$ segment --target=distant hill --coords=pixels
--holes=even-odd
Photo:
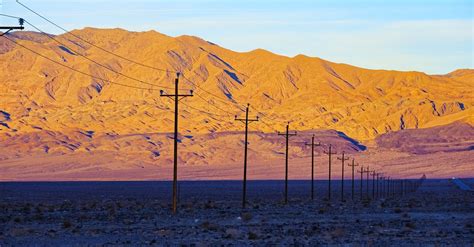
[[[416,154],[424,154],[438,152],[446,152],[469,151],[474,150],[474,127],[468,124],[456,122],[448,125],[416,130],[406,130],[384,134],[376,138],[376,141],[379,147],[391,149]]]

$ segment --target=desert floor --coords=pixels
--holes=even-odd
[[[312,202],[309,197],[310,181],[289,181],[289,204],[283,204],[283,181],[251,181],[248,185],[248,207],[243,211],[241,207],[241,181],[231,181],[181,182],[179,210],[178,215],[172,215],[170,210],[171,186],[170,182],[102,182],[0,183],[0,246],[53,245],[182,245],[190,246],[225,245],[291,245],[348,244],[385,246],[438,245],[474,246],[474,193],[459,190],[449,179],[426,180],[417,192],[408,195],[360,201],[359,184],[356,182],[356,199],[351,201],[350,180],[345,183],[345,203],[340,200],[340,181],[334,181],[331,202],[325,201],[327,181],[317,181],[315,185],[316,198]],[[474,179],[463,179],[473,188]]]

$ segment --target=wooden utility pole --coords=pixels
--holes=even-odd
[[[376,197],[378,198],[382,197],[380,195],[380,179],[383,174],[384,173],[377,173],[376,191]]]
[[[373,186],[372,193],[373,196],[372,197],[373,199],[377,198],[375,196],[375,179],[376,173],[374,169],[372,172],[372,182]]]
[[[329,165],[328,170],[328,201],[332,200],[331,199],[331,157],[333,154],[337,154],[337,152],[332,152],[332,146],[333,145],[329,144],[329,148],[327,152],[325,150],[324,153],[328,155],[329,159],[328,160]]]
[[[245,208],[246,204],[246,192],[247,172],[247,165],[248,135],[248,124],[251,122],[255,122],[259,120],[258,116],[254,119],[249,119],[249,108],[250,104],[247,104],[246,111],[245,119],[237,118],[237,114],[235,117],[235,121],[240,121],[244,123],[245,125],[245,134],[244,153],[244,157],[243,186],[242,209],[243,208]]]
[[[175,81],[175,94],[165,94],[163,90],[160,91],[160,97],[169,97],[173,99],[175,104],[174,133],[174,156],[173,179],[173,187],[172,210],[174,215],[177,211],[177,182],[178,176],[177,172],[178,166],[177,162],[178,158],[178,103],[181,98],[189,97],[193,97],[193,92],[191,89],[190,94],[179,94],[179,78],[180,74],[178,71]]]
[[[360,181],[360,199],[362,202],[363,198],[363,176],[365,172],[364,168],[365,167],[361,166],[360,170],[356,171],[361,174]]]
[[[314,147],[319,146],[321,146],[321,143],[315,144],[315,135],[313,134],[311,142],[311,144],[306,143],[305,145],[310,146],[311,146],[311,200],[314,200]]]
[[[354,173],[355,167],[359,165],[360,164],[355,164],[355,160],[356,159],[352,158],[352,164],[347,165],[351,167],[352,167],[352,187],[351,185],[352,190],[352,194],[351,195],[353,201],[354,199]]]
[[[389,187],[390,181],[390,177],[389,175],[386,179],[386,196],[387,198],[390,197],[390,192]]]
[[[296,134],[296,132],[292,133],[289,132],[289,123],[288,121],[286,128],[286,132],[284,133],[280,133],[279,131],[278,135],[285,136],[286,140],[286,147],[285,166],[285,194],[284,203],[287,204],[288,200],[288,156],[289,138],[291,136],[295,136]]]
[[[366,177],[367,175],[366,180],[367,186],[366,191],[367,199],[370,199],[369,188],[370,190],[369,177],[370,175],[373,171],[370,170],[368,165],[366,172]]]
[[[342,156],[340,159],[339,157],[336,159],[341,160],[342,164],[341,182],[341,200],[343,203],[344,199],[344,167],[345,161],[349,159],[348,157],[345,157],[345,153],[346,152],[342,151]]]
[[[380,178],[380,195],[381,193],[380,197],[383,198],[385,198],[385,193],[384,195],[385,189],[385,185],[384,187],[385,182],[383,181],[385,181],[385,177],[383,176],[381,177]]]

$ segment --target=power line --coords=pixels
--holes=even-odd
[[[120,72],[110,68],[94,60],[87,57],[87,56],[83,55],[79,52],[78,51],[71,48],[67,45],[64,43],[53,37],[49,34],[45,32],[28,21],[26,20],[24,21],[42,34],[46,36],[50,39],[56,42],[66,48],[70,50],[80,56],[99,66],[108,70],[112,72],[127,78],[147,85],[159,87],[167,89],[173,89],[172,87],[168,87],[160,85],[153,84],[134,77],[129,76]]]
[[[14,16],[3,14],[0,13],[0,17],[1,16],[17,19],[23,19],[20,17]]]
[[[212,106],[221,111],[226,113],[228,116],[232,116],[232,113],[223,109],[219,107],[214,104],[213,104],[200,95],[196,93],[196,94],[198,97],[200,99]]]
[[[18,0],[16,0],[17,3],[34,14],[68,34],[84,42],[105,52],[135,64],[152,69],[165,72],[178,72],[173,70],[159,68],[138,62],[120,55],[108,50],[94,44],[85,39],[84,39],[79,36],[72,33],[68,30],[44,16],[22,3]],[[229,105],[228,99],[225,99],[217,95],[206,90],[196,83],[195,83],[186,77],[182,73],[182,78],[183,78],[190,83],[206,93],[211,95],[223,102]],[[100,66],[105,68],[130,79],[138,81],[145,84],[150,84],[143,81],[126,75],[117,71],[115,71],[91,59],[90,59],[76,51],[74,51],[81,56],[95,63]],[[36,29],[43,33],[44,32],[28,22],[32,26]],[[47,35],[50,38],[67,47],[67,46],[59,42],[55,39]],[[222,111],[232,114],[232,113],[226,111],[219,108]],[[164,88],[170,89],[172,88],[160,86]],[[234,104],[238,103],[234,101],[236,100],[232,100]],[[239,107],[240,110],[244,110],[243,109]],[[150,85],[157,86],[152,84]]]
[[[219,114],[211,113],[200,109],[189,105],[183,102],[181,102],[184,106],[185,104],[185,106],[198,111],[202,113],[207,114],[211,116],[227,117],[229,116]],[[222,119],[217,119],[220,120]]]
[[[204,89],[200,86],[197,84],[193,82],[189,79],[183,75],[182,77],[187,81],[201,90],[205,92],[210,95],[214,96],[215,98],[220,100],[222,102],[227,104],[231,104],[229,102],[229,99],[226,99],[222,97],[208,91]],[[234,104],[234,105],[238,105],[238,104],[235,100],[231,99]],[[245,110],[239,107],[240,110],[244,111]]]
[[[94,44],[84,39],[79,36],[72,33],[68,30],[39,13],[17,0],[16,2],[26,9],[38,16],[49,23],[60,29],[66,33],[84,42],[105,52],[120,58],[135,64],[152,69],[165,72],[177,72],[171,70],[159,68],[141,63],[117,54]],[[224,99],[223,98],[204,89],[200,86],[189,79],[182,74],[182,78],[189,82],[201,90],[215,97],[225,103],[229,104],[228,100]],[[138,80],[141,82],[146,84],[148,83]],[[108,66],[107,69],[111,69]],[[127,77],[129,76],[124,76]]]
[[[145,67],[159,71],[170,73],[176,73],[177,71],[170,70],[161,68],[159,68],[141,63],[125,57],[115,53],[107,50],[88,41],[84,39],[79,36],[72,33],[66,29],[40,14],[19,1],[20,0],[16,0],[16,2],[25,8],[39,17],[51,24],[65,32],[65,33],[70,35],[80,40],[105,52],[115,56],[132,63]]]
[[[132,63],[148,68],[169,73],[170,72],[176,72],[176,71],[167,69],[159,68],[142,63],[125,57],[108,50],[97,45],[79,36],[72,33],[68,30],[46,17],[22,3],[18,0],[16,0],[17,3],[26,9],[44,20],[68,34],[98,49]],[[243,111],[243,110],[234,99],[229,99],[233,102],[231,104],[228,98],[226,99],[211,92],[205,89],[196,83],[187,78],[183,73],[181,77],[204,92],[214,97],[218,100],[224,103],[229,105],[236,106]],[[115,71],[105,66],[99,65],[105,68],[130,79],[138,81],[145,84],[150,84],[143,81],[123,74],[117,71]],[[58,63],[62,66],[67,67],[79,73],[86,74],[94,78],[97,78],[84,72],[78,71],[72,68],[65,65]],[[230,115],[233,114],[222,109],[211,103],[206,100],[209,104],[226,113]],[[77,53],[81,56],[97,64],[100,64],[84,56],[78,52]],[[272,129],[275,129],[268,124],[266,122],[262,121],[263,124]],[[116,83],[115,84],[119,85],[128,86],[128,85]],[[143,88],[130,86],[130,87],[141,89]],[[160,87],[169,89],[169,87],[160,86]],[[267,115],[261,112],[258,112],[260,114]],[[159,85],[151,84],[153,86],[157,86]],[[198,97],[203,98],[200,94]],[[46,35],[51,39],[50,35]],[[34,27],[31,23],[27,23],[29,24]],[[210,52],[204,51],[208,54]],[[152,90],[151,88],[146,90]],[[45,32],[39,31],[43,33]],[[56,61],[53,62],[57,63]]]
[[[117,85],[136,89],[145,90],[158,91],[158,89],[148,88],[133,86],[116,82],[106,79],[98,77],[82,71],[76,69],[72,67],[68,66],[50,58],[35,51],[9,38],[6,35],[1,37],[5,38],[11,42],[43,58],[61,66],[71,70],[78,73],[91,77],[91,78],[111,83]]]

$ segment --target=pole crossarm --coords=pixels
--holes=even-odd
[[[4,29],[9,30],[24,30],[24,27],[22,26],[0,26],[0,30],[6,30]]]
[[[174,99],[172,100],[176,99],[176,97],[180,98],[181,96],[181,98],[188,97],[192,97],[193,95],[193,90],[190,90],[190,94],[166,94],[162,91],[160,91],[164,93],[160,94],[161,97],[168,97]],[[182,99],[177,99],[180,100]]]

